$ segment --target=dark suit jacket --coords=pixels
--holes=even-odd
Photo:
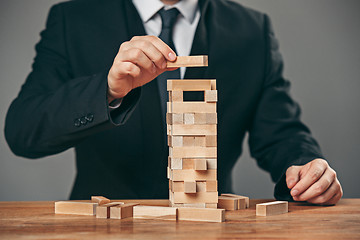
[[[120,108],[110,113],[107,101],[107,74],[122,42],[130,40],[132,36],[145,34],[142,22],[131,0],[81,0],[58,4],[51,9],[46,28],[41,34],[41,40],[36,47],[37,54],[31,72],[17,97],[12,103],[7,115],[5,133],[9,146],[16,155],[32,158],[38,158],[59,153],[74,146],[76,153],[77,173],[71,199],[87,199],[92,195],[104,195],[111,198],[168,198],[168,181],[166,177],[167,155],[165,137],[166,132],[162,124],[160,101],[156,80],[126,95]],[[289,94],[289,82],[282,77],[283,64],[269,19],[266,15],[244,7],[235,2],[226,0],[200,0],[201,17],[190,55],[204,54],[209,55],[209,68],[188,68],[184,78],[203,79],[217,79],[218,100],[218,180],[219,192],[231,192],[232,178],[231,170],[242,152],[242,144],[245,133],[249,131],[249,143],[252,156],[257,159],[258,165],[269,172],[276,183],[275,196],[281,199],[290,198],[284,180],[285,169],[294,164],[304,164],[321,155],[319,148],[306,126],[299,120],[300,110]]]

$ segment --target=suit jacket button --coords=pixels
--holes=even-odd
[[[87,121],[85,117],[81,117],[80,119],[80,123],[83,125],[86,125],[87,123]]]
[[[94,118],[94,115],[90,113],[91,114],[89,114],[85,117],[88,122],[92,122]]]
[[[80,119],[75,119],[74,122],[74,126],[76,127],[80,127],[81,124]]]

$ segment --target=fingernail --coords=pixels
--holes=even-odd
[[[291,192],[292,197],[293,196],[297,196],[299,192],[298,190],[294,190],[292,191]]]
[[[294,183],[294,182],[295,181],[291,180],[287,183],[289,184],[287,185],[292,187]]]
[[[176,59],[175,53],[174,55],[171,51],[168,55],[170,60],[173,61]]]

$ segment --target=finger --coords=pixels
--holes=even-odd
[[[306,190],[320,178],[323,174],[327,168],[328,166],[327,162],[324,160],[325,161],[320,161],[312,162],[312,163],[309,169],[304,175],[298,183],[292,188],[291,193],[292,197],[297,196],[301,194]]]
[[[309,203],[318,204],[325,204],[337,194],[340,192],[340,184],[336,179],[331,185],[327,190],[327,191],[322,194],[321,195],[314,198],[308,200]]]
[[[120,63],[116,65],[114,73],[113,73],[117,79],[122,78],[126,77],[124,76],[129,76],[134,79],[139,77],[141,73],[141,68],[134,63],[130,62],[120,62]]]
[[[165,43],[159,38],[154,36],[144,36],[144,38],[145,38],[153,44],[163,55],[168,61],[175,61],[176,59],[176,54],[173,49],[172,49]],[[137,37],[132,38],[137,41],[138,37]]]
[[[320,179],[311,186],[301,194],[295,197],[294,200],[299,201],[306,201],[315,197],[319,196],[325,192],[335,180],[336,179],[336,175],[335,171],[330,168],[327,168],[327,169]]]
[[[289,167],[286,172],[286,179],[287,187],[290,189],[292,189],[299,180],[300,173],[301,167],[302,166],[291,166],[293,167]]]
[[[156,72],[156,68],[154,64],[146,55],[142,50],[135,48],[131,48],[133,49],[126,50],[122,52],[119,56],[119,59],[120,61],[131,62],[135,64],[141,68],[144,69],[149,72],[155,74]]]
[[[147,41],[144,39],[140,40],[134,40],[125,45],[124,50],[128,50],[132,48],[136,48],[139,49],[144,52],[147,57],[160,69],[165,69],[166,67],[166,63],[167,61],[165,57],[150,41]]]
[[[334,205],[341,199],[343,195],[343,192],[340,185],[340,191],[336,194],[335,194],[333,198],[332,198],[327,202],[323,205]]]

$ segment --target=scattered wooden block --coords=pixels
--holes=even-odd
[[[217,100],[217,90],[205,90],[205,102],[217,102],[218,98]]]
[[[172,125],[172,129],[169,129],[170,133],[169,135],[178,136],[194,136],[201,135],[199,136],[208,135],[217,135],[217,125]],[[206,145],[214,145],[214,143],[210,141],[214,141],[214,139],[208,139],[210,140],[206,140]]]
[[[192,113],[196,112],[197,113],[215,113],[216,111],[216,103],[196,102],[192,102],[188,101],[190,102],[168,102],[167,105],[167,109],[168,113]]]
[[[275,202],[271,202],[260,204],[256,204],[256,215],[259,216],[267,216],[280,214],[287,213],[288,211],[288,202],[286,201],[273,201]]]
[[[196,159],[195,162],[195,170],[207,170],[207,163],[206,159]]]
[[[218,192],[198,192],[195,194],[188,194],[181,192],[174,192],[173,195],[173,203],[217,203],[218,201]]]
[[[227,210],[237,210],[238,208],[238,203],[239,199],[237,198],[221,196],[219,196],[218,199],[218,208],[221,208]]]
[[[91,201],[99,204],[100,205],[106,204],[111,202],[110,201],[109,199],[102,196],[91,196]]]
[[[184,124],[194,124],[194,114],[192,113],[185,113],[184,116]]]
[[[96,218],[110,218],[110,207],[116,206],[124,204],[123,202],[111,202],[113,203],[109,203],[97,206],[96,209]]]
[[[217,192],[218,187],[217,182],[216,180],[208,180],[210,181],[206,181],[206,192]]]
[[[177,56],[176,60],[173,62],[167,61],[167,68],[180,67],[203,67],[208,66],[208,56],[206,55],[199,55],[197,56]]]
[[[217,148],[215,147],[169,147],[169,156],[173,158],[188,158],[192,157],[197,158],[216,158],[217,156]]]
[[[239,202],[239,209],[249,208],[249,197],[233,194],[221,194],[221,196],[235,197],[241,199],[245,199],[240,201]],[[242,202],[246,201],[245,202],[245,203]]]
[[[194,181],[185,181],[184,184],[184,193],[196,193],[196,182]]]
[[[203,208],[179,208],[178,211],[178,220],[196,221],[213,222],[224,222],[225,220],[225,210],[223,209]]]
[[[177,220],[177,208],[173,207],[169,207],[149,206],[134,206],[133,211],[133,218],[155,219],[166,220]]]
[[[197,171],[189,169],[183,170],[185,169],[181,170],[171,170],[171,180],[174,181],[212,181],[210,180],[216,181],[217,179],[217,170]]]
[[[110,208],[110,218],[113,219],[122,219],[126,218],[133,217],[133,207],[139,204],[137,203],[127,203],[125,204],[119,205],[111,207]]]
[[[207,135],[205,138],[205,143],[206,147],[216,147],[217,145],[217,135]]]
[[[98,205],[98,203],[81,202],[63,201],[57,201],[59,202],[55,202],[55,214],[65,214],[84,215],[96,215],[96,208]]]

